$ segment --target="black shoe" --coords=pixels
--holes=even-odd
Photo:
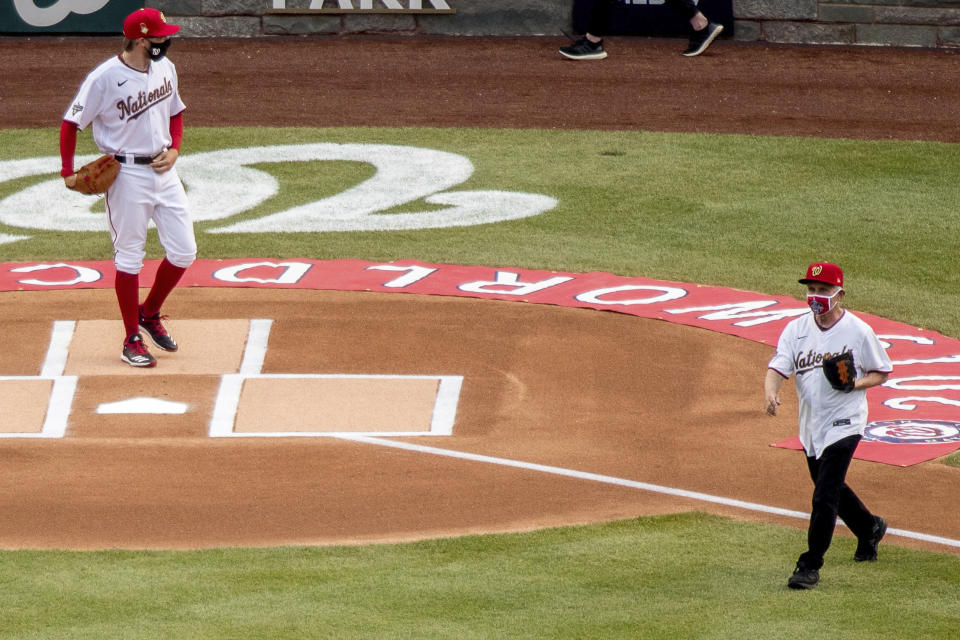
[[[858,539],[858,545],[853,559],[858,562],[869,562],[876,561],[878,556],[878,544],[884,536],[887,530],[887,523],[883,517],[876,516],[870,536],[867,538]]]
[[[136,334],[124,342],[121,359],[128,364],[135,367],[143,367],[147,368],[156,366],[156,360],[148,351],[140,335]]]
[[[820,578],[818,570],[807,570],[801,569],[798,565],[793,574],[788,580],[788,587],[792,589],[813,589],[818,583]]]
[[[148,333],[155,345],[161,349],[170,352],[174,352],[178,350],[178,345],[169,334],[164,327],[161,321],[165,316],[161,317],[159,313],[149,317],[144,316],[142,305],[139,308],[139,326]]]
[[[703,29],[699,31],[695,31],[689,42],[688,49],[684,51],[682,55],[689,57],[697,56],[704,52],[714,40],[723,30],[723,26],[719,24],[708,22],[707,26]]]
[[[560,48],[559,53],[568,59],[581,60],[602,59],[608,56],[603,47],[602,41],[595,44],[583,36],[570,45]]]

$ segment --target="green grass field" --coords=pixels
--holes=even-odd
[[[882,562],[854,566],[852,539],[838,539],[832,551],[830,576],[817,591],[797,593],[784,588],[784,561],[797,549],[798,531],[733,521],[711,516],[688,514],[508,535],[492,535],[384,546],[234,550],[170,553],[93,552],[87,553],[20,552],[0,554],[2,575],[19,577],[5,582],[1,637],[22,638],[431,638],[757,638],[952,638],[959,615],[960,559],[887,547]]]
[[[884,546],[880,563],[854,566],[852,540],[839,537],[828,555],[823,584],[811,593],[791,593],[784,584],[805,539],[803,530],[688,514],[513,535],[492,535],[400,545],[181,552],[0,552],[0,638],[313,638],[472,637],[645,638],[954,638],[960,621],[960,557]],[[551,195],[560,205],[541,216],[475,227],[397,232],[204,234],[222,222],[197,223],[201,257],[411,258],[431,262],[610,272],[800,296],[796,279],[809,262],[822,259],[840,263],[848,278],[846,306],[960,337],[960,283],[956,265],[960,239],[953,229],[960,213],[960,146],[946,144],[625,132],[405,129],[187,129],[185,153],[224,148],[309,142],[383,143],[444,150],[467,156],[477,169],[468,181],[450,190],[502,189]],[[263,166],[281,183],[280,193],[250,215],[262,215],[340,191],[369,177],[370,167],[342,161]],[[104,233],[31,231],[32,239],[0,246],[0,261],[108,259],[111,251]],[[56,130],[0,131],[0,160],[56,154]],[[0,198],[57,174],[54,164],[49,175],[0,183]],[[0,234],[23,235],[25,230],[0,224]],[[94,151],[87,135],[81,137],[81,151]],[[149,258],[162,255],[154,237]]]

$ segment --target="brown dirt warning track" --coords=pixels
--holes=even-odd
[[[192,288],[175,291],[165,311],[186,338],[179,354],[162,355],[156,372],[132,371],[112,351],[96,370],[77,353],[78,382],[64,439],[0,439],[0,548],[166,548],[385,541],[477,532],[507,531],[690,510],[803,526],[802,521],[496,462],[507,460],[666,486],[806,512],[810,484],[800,453],[768,446],[795,433],[796,402],[788,390],[780,419],[762,414],[761,379],[771,348],[721,334],[610,313],[523,304],[408,295]],[[191,125],[627,128],[960,142],[960,83],[955,83],[956,52],[751,46],[720,42],[699,59],[683,59],[677,41],[611,39],[610,58],[597,64],[560,61],[553,39],[356,39],[178,40],[173,49]],[[451,436],[386,437],[381,440],[486,456],[473,460],[334,438],[209,438],[208,431],[221,377],[199,366],[238,348],[230,332],[252,317],[274,320],[263,363],[263,373],[464,376]],[[0,126],[4,128],[53,127],[88,68],[117,50],[117,39],[32,40],[0,39],[0,58],[23,69],[0,79]],[[73,320],[93,344],[116,315],[112,290],[0,293],[0,376],[34,376],[44,360],[53,321]],[[849,479],[868,504],[897,527],[960,540],[959,470],[933,462],[905,468],[855,461]],[[184,405],[183,414],[98,414],[103,405],[140,397]],[[10,425],[32,391],[19,388],[0,396]],[[325,412],[308,391],[288,401],[308,415]],[[220,344],[202,337],[220,323],[227,337]],[[255,429],[260,399],[243,409]],[[896,543],[952,551],[941,546],[892,538]],[[670,376],[662,375],[667,355],[676,361]]]

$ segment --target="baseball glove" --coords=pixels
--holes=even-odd
[[[853,353],[849,351],[833,356],[824,359],[822,365],[823,372],[830,385],[836,390],[846,393],[851,392],[854,388],[856,376],[855,370]]]
[[[104,155],[83,166],[75,172],[76,182],[74,186],[69,188],[84,194],[100,194],[105,192],[114,181],[120,169],[120,163],[111,155]]]

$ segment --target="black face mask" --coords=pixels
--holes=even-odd
[[[149,52],[148,54],[151,60],[156,61],[164,57],[172,41],[170,38],[160,43],[148,42],[150,46]]]

